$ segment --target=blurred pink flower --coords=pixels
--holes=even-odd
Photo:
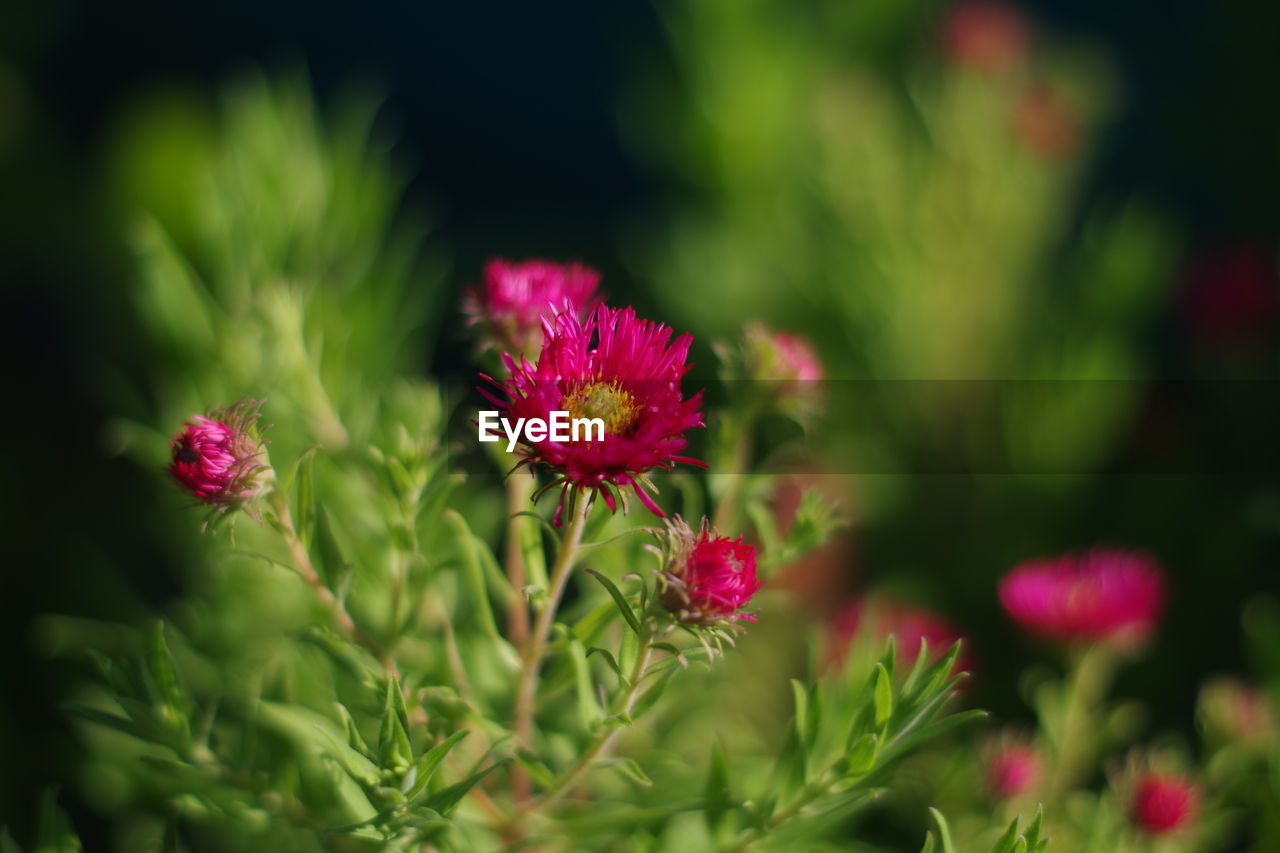
[[[1194,818],[1199,799],[1197,789],[1191,782],[1175,776],[1151,772],[1139,778],[1135,784],[1131,806],[1131,815],[1134,822],[1151,835],[1164,835],[1185,827]]]
[[[521,356],[505,352],[502,357],[510,375],[504,382],[484,377],[507,392],[507,402],[487,394],[513,420],[538,418],[549,422],[552,411],[568,411],[571,418],[601,418],[605,423],[604,440],[554,441],[550,436],[533,442],[524,434],[520,448],[524,464],[541,464],[551,469],[556,479],[546,488],[561,487],[561,502],[556,515],[558,522],[566,489],[596,490],[612,511],[627,497],[623,489],[631,489],[645,506],[659,517],[664,514],[646,491],[654,488],[645,474],[656,468],[671,469],[677,462],[705,467],[705,463],[679,454],[688,445],[684,433],[691,428],[704,426],[700,391],[687,399],[680,390],[681,377],[690,369],[685,360],[693,338],[685,333],[672,342],[671,328],[637,318],[632,308],[620,309],[598,306],[585,322],[573,312],[562,312],[543,319],[544,339],[536,364]]]
[[[667,538],[663,574],[665,588],[662,595],[663,604],[682,622],[694,624],[742,620],[755,621],[755,617],[742,611],[759,588],[757,576],[755,548],[742,540],[720,536],[705,519],[696,537],[686,522],[678,516],[667,522]]]
[[[1025,630],[1063,643],[1080,640],[1127,644],[1142,642],[1153,630],[1163,608],[1165,593],[1164,574],[1153,559],[1143,553],[1103,548],[1096,548],[1087,552],[1025,562],[1012,570],[999,584],[999,599],[1006,613]]]
[[[470,288],[464,293],[462,309],[470,324],[481,326],[484,344],[499,350],[519,354],[534,354],[542,343],[541,317],[545,314],[566,312],[581,317],[594,306],[600,275],[595,270],[577,262],[562,264],[538,260],[529,260],[518,263],[494,258],[485,264],[483,286]]]
[[[948,11],[943,25],[943,48],[948,59],[956,65],[988,72],[1008,71],[1024,63],[1029,51],[1030,29],[1022,13],[1012,6],[992,0],[968,0],[952,6]]]
[[[986,764],[986,783],[991,794],[1000,799],[1010,799],[1031,789],[1039,780],[1042,770],[1042,762],[1036,750],[1028,744],[1005,738],[990,750]]]
[[[1255,340],[1275,325],[1280,307],[1280,277],[1275,249],[1243,243],[1206,252],[1190,265],[1181,308],[1186,325],[1196,337],[1216,344],[1238,339]]]
[[[931,659],[937,660],[947,653],[956,642],[963,639],[959,632],[944,618],[927,610],[910,607],[896,602],[876,599],[851,601],[838,611],[832,621],[830,632],[829,660],[836,666],[842,665],[852,643],[864,629],[875,639],[882,641],[893,635],[897,659],[909,666],[915,662],[923,644],[927,643]],[[956,663],[956,671],[973,671],[973,661],[967,650],[963,649]]]
[[[1013,121],[1015,133],[1031,151],[1050,161],[1063,159],[1075,153],[1080,143],[1080,120],[1073,108],[1057,93],[1045,86],[1036,86],[1022,93],[1014,108]]]
[[[245,401],[222,409],[210,411],[206,416],[194,416],[183,424],[184,428],[171,442],[173,460],[166,470],[182,487],[203,503],[223,509],[246,502],[258,494],[261,484],[259,474],[266,468],[261,462],[262,444],[256,435],[255,428],[260,401]]]

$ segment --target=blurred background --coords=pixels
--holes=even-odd
[[[696,335],[697,376],[715,376],[710,343],[756,318],[812,338],[827,368],[830,419],[803,469],[829,475],[855,523],[849,536],[783,581],[817,601],[876,588],[941,614],[972,640],[979,673],[971,702],[1017,718],[1017,674],[1034,656],[1003,620],[993,594],[995,580],[1019,559],[1106,543],[1150,550],[1170,571],[1173,602],[1154,653],[1128,671],[1120,693],[1145,699],[1156,726],[1191,729],[1195,693],[1208,674],[1260,670],[1279,685],[1272,598],[1280,541],[1279,368],[1280,123],[1272,89],[1280,74],[1280,7],[1258,2],[964,4],[757,0],[480,5],[228,3],[197,10],[156,3],[61,2],[0,5],[0,250],[11,395],[9,520],[0,734],[0,822],[27,827],[39,787],[55,783],[90,850],[105,827],[75,790],[80,748],[58,711],[70,675],[42,651],[33,620],[50,611],[136,622],[182,596],[187,517],[156,473],[114,452],[108,422],[153,411],[147,379],[169,369],[131,295],[139,278],[136,211],[149,212],[185,250],[202,239],[190,178],[263,76],[293,80],[282,108],[315,100],[322,116],[378,102],[373,137],[384,140],[405,195],[400,216],[417,230],[430,311],[408,369],[466,378],[472,353],[457,329],[456,298],[490,256],[578,258],[602,270],[609,299]]]

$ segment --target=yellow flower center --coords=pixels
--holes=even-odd
[[[632,394],[625,390],[615,381],[597,382],[582,386],[563,398],[562,405],[572,418],[598,418],[604,421],[606,433],[621,434],[630,429],[638,418],[639,408]]]

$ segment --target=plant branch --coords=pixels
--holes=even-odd
[[[514,729],[518,743],[525,748],[531,748],[539,671],[546,652],[546,646],[558,607],[579,550],[587,516],[593,503],[592,496],[584,496],[571,492],[569,498],[571,502],[570,518],[565,530],[550,574],[547,598],[538,614],[522,655],[522,668],[515,698]],[[528,772],[518,765],[512,770],[513,789],[518,802],[526,801],[531,794]]]
[[[395,666],[380,645],[362,631],[331,589],[324,582],[316,571],[305,546],[297,533],[286,498],[280,496],[273,502],[278,527],[297,573],[310,588],[318,601],[329,613],[337,630],[347,638],[363,647],[379,660],[388,671],[395,671]]]
[[[607,756],[624,730],[624,725],[612,725],[597,736],[574,765],[549,788],[522,810],[521,815],[552,805],[572,790],[573,786],[592,769],[592,765],[598,760]],[[641,693],[641,683],[645,676],[653,651],[651,638],[645,634],[640,640],[636,662],[629,677],[627,688],[617,701],[615,714],[628,718]]]

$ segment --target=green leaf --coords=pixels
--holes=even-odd
[[[573,670],[579,720],[585,730],[590,731],[605,715],[594,692],[589,665],[587,661],[587,653],[580,641],[570,638],[568,646],[569,656]]]
[[[609,650],[599,647],[594,646],[586,650],[586,658],[589,659],[592,654],[599,654],[620,679],[624,679],[623,673],[612,653]]]
[[[408,735],[407,718],[398,681],[395,676],[387,677],[382,721],[379,736],[379,757],[381,766],[407,768],[412,761],[412,749]]]
[[[475,773],[463,781],[440,790],[425,800],[421,805],[437,812],[446,817],[450,817],[457,806],[470,790],[482,781],[489,773],[508,762],[510,758],[505,758]]]
[[[879,738],[877,734],[869,732],[862,735],[854,741],[845,758],[847,773],[852,776],[862,776],[867,774],[875,767],[879,745]]]
[[[704,818],[711,833],[715,835],[726,813],[734,805],[730,785],[730,774],[727,754],[722,742],[717,738],[712,744],[707,776],[704,788]]]
[[[352,567],[343,554],[334,534],[329,517],[323,506],[316,506],[314,510],[314,540],[315,564],[320,575],[333,590],[338,594],[339,598],[343,598],[342,590]]]
[[[335,701],[334,705],[342,719],[347,737],[347,742],[350,747],[372,762],[376,757],[361,735],[352,715],[347,707],[341,703]]]
[[[805,745],[809,744],[808,725],[809,721],[808,712],[808,694],[806,685],[796,679],[791,679],[790,683],[793,695],[794,713],[794,727],[800,744]]]
[[[443,761],[451,750],[468,734],[468,730],[462,730],[452,734],[443,741],[425,752],[414,765],[415,777],[410,789],[406,792],[407,799],[414,800],[423,792]]]
[[[481,562],[478,552],[480,544],[462,516],[454,510],[449,509],[442,515],[453,531],[457,546],[462,557],[463,569],[463,578],[473,605],[470,610],[476,614],[481,628],[493,640],[504,640],[496,624]]]
[[[135,722],[128,718],[75,703],[69,703],[63,706],[65,711],[93,723],[112,729],[141,740],[148,740],[144,732]]]
[[[315,506],[316,508],[313,470],[315,454],[312,450],[304,451],[297,464],[296,513],[297,533],[305,548],[309,551],[314,538],[316,519]]]
[[[156,621],[146,635],[146,668],[147,684],[153,700],[160,706],[165,724],[177,732],[180,738],[184,738],[189,734],[190,726],[188,715],[189,702],[179,686],[172,656],[165,638],[165,622]]]
[[[935,808],[930,807],[929,811],[933,817],[938,826],[940,840],[942,849],[942,853],[955,853],[955,849],[951,836],[949,826],[945,818],[941,812]]]
[[[997,841],[991,853],[1013,853],[1016,843],[1019,840],[1018,835],[1019,817],[1015,817],[1011,822],[1007,829]]]
[[[634,758],[626,757],[612,759],[611,766],[627,779],[645,787],[651,787],[655,783],[643,771],[640,765]]]
[[[658,701],[665,691],[675,673],[680,670],[673,668],[662,672],[656,678],[654,682],[638,700],[634,703],[630,715],[632,719],[637,719],[649,711]]]
[[[893,707],[892,683],[890,674],[882,663],[877,663],[875,669],[873,690],[876,728],[883,728],[892,715]]]
[[[625,597],[613,582],[603,574],[592,569],[584,570],[597,579],[605,588],[613,599],[618,609],[633,632],[639,636],[642,632],[641,625],[632,608]]]

